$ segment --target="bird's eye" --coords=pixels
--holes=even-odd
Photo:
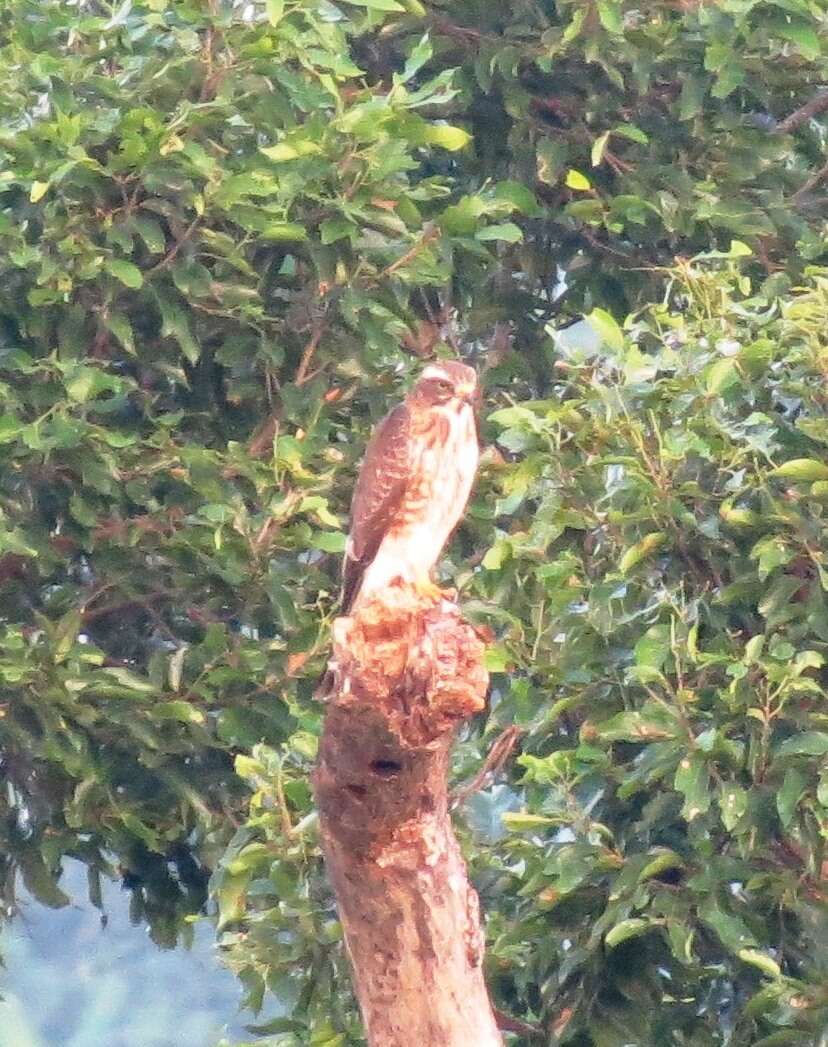
[[[439,392],[444,393],[452,393],[452,387],[451,382],[441,379],[437,381],[437,388]]]

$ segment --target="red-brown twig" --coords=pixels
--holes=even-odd
[[[543,1029],[515,1018],[503,1012],[496,1008],[492,1008],[498,1028],[505,1032],[510,1032],[531,1038],[537,1037],[543,1034]]]
[[[489,778],[494,776],[500,772],[510,757],[524,731],[518,725],[510,725],[504,729],[494,742],[485,759],[483,765],[471,781],[455,789],[451,795],[451,802],[453,807],[463,802],[471,795],[483,787]]]
[[[438,227],[432,223],[428,223],[424,228],[419,240],[404,254],[380,272],[376,278],[376,283],[392,275],[415,258],[420,253],[432,242],[439,237],[440,233]]]
[[[309,371],[312,360],[320,341],[322,335],[327,325],[327,320],[323,318],[315,324],[310,338],[303,350],[299,365],[297,369],[295,380],[295,385],[300,386],[306,382],[311,376]]]
[[[821,89],[815,96],[777,125],[775,131],[779,134],[792,133],[805,123],[828,109],[828,89]]]

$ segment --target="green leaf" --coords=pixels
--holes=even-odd
[[[442,228],[451,235],[471,235],[477,230],[481,216],[487,212],[487,205],[478,195],[464,196],[457,204],[451,205],[444,210],[439,220]]]
[[[110,309],[105,318],[106,327],[116,336],[123,347],[131,354],[135,354],[135,346],[134,333],[130,322],[126,314],[118,310]]]
[[[679,100],[679,111],[678,116],[681,121],[688,121],[694,118],[701,112],[706,94],[709,87],[709,77],[691,74],[684,77]]]
[[[735,360],[731,358],[724,358],[717,361],[707,370],[706,381],[706,390],[709,395],[716,395],[725,391],[740,381],[740,374]]]
[[[162,326],[161,333],[163,337],[171,337],[175,339],[188,361],[193,364],[197,362],[200,356],[200,347],[191,333],[188,313],[169,295],[156,289],[156,297],[162,316]]]
[[[676,738],[680,730],[677,721],[665,709],[648,706],[640,711],[632,711],[621,713],[600,724],[590,726],[590,730],[595,732],[595,739],[606,742],[620,741],[643,742],[666,740]]]
[[[449,151],[457,151],[466,147],[472,139],[470,134],[459,127],[441,124],[427,124],[418,136],[423,144],[436,145]]]
[[[746,790],[734,782],[727,782],[720,785],[719,804],[722,823],[728,831],[733,831],[744,815],[747,809],[748,797]]]
[[[566,161],[569,154],[567,149],[562,143],[546,138],[539,140],[536,150],[536,168],[538,180],[542,183],[551,186],[556,185],[566,165]]]
[[[405,10],[403,6],[394,0],[342,0],[342,2],[357,6],[364,7],[373,10],[393,12],[399,12]]]
[[[801,458],[789,460],[771,471],[771,475],[781,479],[787,479],[799,482],[828,481],[828,464],[814,459]]]
[[[183,644],[171,655],[168,670],[168,680],[169,686],[172,691],[176,692],[180,689],[184,665],[188,648],[187,644]]]
[[[806,731],[788,739],[780,745],[777,751],[779,756],[793,756],[797,755],[822,756],[828,754],[828,733],[816,731]]]
[[[5,414],[0,417],[0,444],[13,442],[19,436],[24,424],[12,415]]]
[[[171,719],[182,723],[201,724],[205,723],[205,717],[202,711],[188,702],[181,700],[156,703],[153,708],[153,715],[163,719]]]
[[[534,217],[542,213],[542,209],[539,205],[535,196],[531,189],[522,183],[508,180],[499,182],[494,186],[494,198],[498,201],[509,203],[522,214],[528,217]]]
[[[742,961],[757,968],[770,977],[778,979],[782,977],[781,969],[778,963],[765,953],[752,949],[740,949],[737,954]]]
[[[781,789],[776,793],[776,805],[783,828],[789,828],[793,820],[797,806],[804,793],[807,783],[807,779],[804,773],[796,767],[788,767]]]
[[[355,237],[358,232],[358,226],[346,219],[337,218],[333,219],[326,219],[320,225],[320,237],[322,244],[326,245],[334,243],[342,239]]]
[[[770,574],[778,568],[787,564],[794,558],[794,550],[779,537],[773,535],[758,541],[750,551],[750,558],[758,560],[758,572],[760,580],[764,581]]]
[[[605,150],[609,140],[611,132],[607,131],[593,141],[591,153],[591,163],[593,167],[598,167],[602,162]]]
[[[605,936],[605,944],[609,949],[613,949],[624,942],[647,933],[657,927],[651,920],[643,918],[628,918],[620,922],[610,929]]]
[[[655,669],[661,669],[669,657],[671,650],[671,637],[669,627],[663,624],[650,627],[636,643],[634,649],[635,664],[639,666]]]
[[[641,561],[663,546],[668,538],[664,533],[651,533],[627,550],[619,562],[619,569],[621,573],[626,574]]]
[[[411,80],[428,61],[432,58],[433,50],[431,42],[428,36],[424,34],[408,54],[401,78],[401,83],[406,83]]]
[[[695,961],[692,949],[695,931],[684,923],[674,919],[669,919],[667,926],[667,934],[673,956],[683,965],[693,965]]]
[[[345,1047],[347,1040],[345,1034],[335,1032],[330,1022],[326,1021],[318,1028],[314,1029],[314,1032],[309,1042],[309,1047]]]
[[[83,622],[82,613],[77,609],[72,609],[63,616],[56,627],[53,639],[53,656],[55,663],[59,664],[65,660],[75,644]]]
[[[126,286],[132,289],[139,289],[143,284],[143,275],[138,267],[132,263],[124,260],[110,259],[105,262],[106,269],[122,283]]]
[[[308,233],[304,226],[297,223],[287,222],[271,222],[260,233],[261,238],[270,241],[278,242],[293,241],[303,241],[308,239]]]
[[[97,514],[89,502],[76,492],[71,495],[69,507],[72,517],[84,526],[91,528],[95,526],[97,522]]]
[[[70,398],[78,403],[84,403],[93,399],[101,393],[113,387],[113,379],[101,369],[96,367],[82,366],[73,370],[65,382],[66,392]]]
[[[791,20],[776,20],[774,27],[780,36],[796,44],[801,55],[808,61],[814,61],[820,57],[822,50],[820,37],[812,25],[805,21]]]
[[[269,22],[271,26],[277,26],[283,17],[284,11],[284,0],[266,0],[266,11]]]
[[[131,811],[123,811],[121,815],[121,819],[123,826],[127,829],[138,839],[142,841],[149,850],[159,852],[160,844],[160,840],[158,834],[140,818]]]
[[[601,308],[595,308],[586,316],[586,320],[601,338],[604,343],[614,351],[619,352],[624,348],[624,335],[618,323],[610,313]]]
[[[311,538],[311,543],[314,547],[327,552],[338,553],[344,552],[347,542],[347,535],[342,532],[334,531],[316,531]]]
[[[664,872],[676,869],[683,869],[685,864],[679,855],[668,849],[666,849],[655,854],[639,874],[638,881],[642,883],[655,877],[662,875]]]
[[[695,753],[685,757],[680,762],[675,777],[675,788],[684,795],[684,803],[681,814],[690,822],[708,811],[711,801],[709,785],[709,774],[704,757],[700,754]]]
[[[511,542],[507,539],[499,539],[486,553],[483,558],[481,566],[486,570],[493,571],[499,570],[507,560],[511,558],[512,552],[512,547]]]
[[[157,694],[157,687],[149,681],[124,668],[107,668],[102,671],[123,687],[136,692],[144,694]]]
[[[153,219],[142,216],[137,216],[132,219],[131,224],[144,242],[149,252],[155,254],[163,253],[166,247],[166,239],[159,223]]]
[[[605,211],[603,203],[599,200],[594,198],[586,199],[582,198],[568,203],[565,208],[565,213],[580,222],[592,225],[599,225],[603,220]]]
[[[33,203],[37,203],[45,194],[48,191],[50,183],[48,182],[35,181],[32,183],[29,200]]]
[[[282,162],[319,154],[322,150],[320,144],[305,139],[295,138],[288,141],[284,141],[272,146],[260,147],[259,151],[273,161]]]
[[[509,243],[516,243],[522,241],[523,237],[523,233],[519,226],[511,222],[507,222],[488,226],[480,230],[476,234],[476,239],[483,242],[496,241],[503,241]]]
[[[736,952],[742,949],[756,947],[757,943],[756,938],[741,918],[722,908],[715,898],[708,898],[699,907],[699,918],[714,930],[726,947]]]
[[[745,665],[751,665],[757,662],[762,652],[764,646],[765,638],[764,634],[758,634],[750,639],[745,646],[745,653],[743,659]]]
[[[517,832],[530,831],[548,827],[555,824],[556,820],[546,816],[523,812],[506,811],[500,816],[503,824],[510,832]]]
[[[488,672],[495,673],[508,672],[513,665],[514,659],[509,653],[508,649],[501,645],[488,646],[484,655],[484,663]]]
[[[70,904],[71,898],[57,885],[57,875],[49,870],[41,858],[30,851],[24,851],[19,861],[19,865],[23,883],[32,896],[41,904],[52,909],[62,908]]]
[[[597,6],[600,20],[604,28],[613,35],[620,35],[623,31],[623,16],[619,0],[598,0]]]
[[[252,875],[251,870],[247,869],[233,875],[226,873],[222,874],[219,887],[214,893],[218,904],[218,931],[222,930],[229,925],[237,922],[244,916],[247,891]]]
[[[613,127],[612,134],[622,136],[632,141],[642,144],[648,144],[651,138],[640,128],[633,124],[621,124]]]

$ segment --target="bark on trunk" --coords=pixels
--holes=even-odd
[[[470,886],[448,814],[447,773],[450,748],[457,725],[483,707],[488,680],[483,663],[483,644],[453,604],[425,605],[406,590],[393,590],[385,600],[363,605],[352,618],[339,619],[334,628],[333,684],[314,782],[326,863],[335,892],[370,1047],[494,1047],[502,1044],[482,976],[483,941],[476,893]]]

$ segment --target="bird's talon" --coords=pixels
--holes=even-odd
[[[429,579],[425,579],[416,581],[414,588],[418,596],[425,601],[430,601],[437,604],[444,600],[448,600],[452,602],[456,600],[457,593],[456,589],[442,589]]]
[[[438,603],[442,600],[443,596],[442,590],[429,579],[422,579],[415,582],[414,588],[417,596],[423,600]]]

